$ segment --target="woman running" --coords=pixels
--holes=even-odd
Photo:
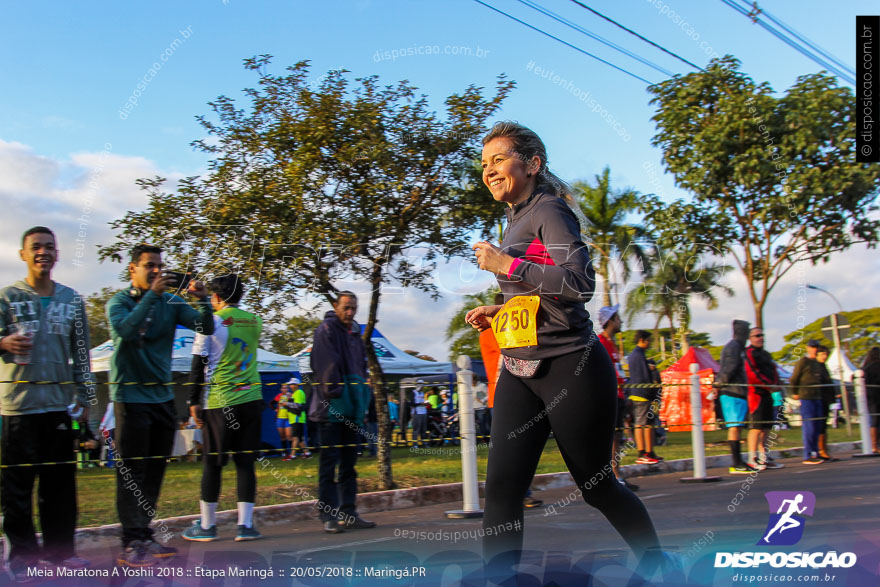
[[[659,554],[659,541],[644,504],[611,473],[617,394],[615,370],[605,348],[598,342],[585,306],[594,292],[595,274],[567,186],[547,169],[546,147],[532,130],[512,122],[498,122],[484,138],[482,156],[483,179],[496,201],[505,203],[508,222],[500,248],[484,241],[474,245],[479,268],[495,273],[506,302],[505,306],[481,306],[467,312],[466,321],[481,331],[492,327],[499,342],[505,366],[497,384],[487,471],[483,545],[486,561],[496,560],[491,566],[516,564],[522,545],[523,502],[551,429],[568,468],[588,504],[600,510],[633,550],[643,570],[651,572],[660,559],[643,556],[649,552]]]

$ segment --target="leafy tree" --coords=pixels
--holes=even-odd
[[[294,354],[311,345],[315,331],[321,322],[321,318],[304,316],[293,316],[288,318],[280,325],[269,325],[267,340],[271,349],[275,352],[288,355]]]
[[[848,335],[848,340],[842,341],[842,345],[846,349],[851,360],[856,366],[860,366],[869,349],[874,346],[880,346],[880,306],[879,307],[841,313],[848,320],[851,326]],[[781,363],[793,364],[803,355],[806,342],[813,338],[830,349],[834,348],[831,334],[822,331],[821,326],[827,316],[818,319],[784,336],[785,344],[783,348],[773,354],[774,359]]]
[[[479,332],[469,324],[465,322],[465,314],[472,308],[483,305],[494,305],[494,297],[500,290],[494,286],[482,292],[465,296],[461,305],[453,314],[447,327],[446,338],[451,339],[449,359],[454,362],[462,354],[478,360],[481,358],[479,338]]]
[[[360,284],[360,304],[367,314],[364,333],[381,434],[378,463],[381,487],[393,487],[387,429],[388,416],[383,374],[370,340],[376,323],[383,288],[392,283],[440,295],[434,280],[435,259],[468,251],[474,229],[488,237],[503,212],[483,185],[467,181],[474,159],[478,158],[478,137],[484,133],[488,121],[514,86],[501,75],[493,96],[484,97],[482,88],[471,86],[446,98],[444,117],[429,109],[427,97],[406,81],[381,87],[376,75],[349,81],[344,70],[330,71],[316,87],[307,83],[309,64],[301,61],[279,76],[268,72],[272,57],[265,55],[245,60],[245,68],[258,74],[258,87],[246,89],[247,102],[240,107],[234,99],[222,95],[210,104],[215,118],[197,117],[210,138],[193,142],[194,147],[212,156],[207,176],[182,179],[175,192],[165,192],[163,179],[140,180],[150,199],[146,212],[130,212],[111,225],[120,232],[115,243],[100,250],[101,259],[113,257],[136,241],[149,240],[163,243],[173,264],[196,266],[200,273],[240,272],[249,284],[246,301],[259,311],[276,315],[311,293],[332,302],[345,283]]]
[[[691,202],[679,200],[668,206],[655,197],[643,203],[647,221],[656,226],[671,220],[683,221],[687,230],[678,236],[682,242],[702,242],[722,253],[730,253],[745,278],[755,311],[755,325],[763,327],[763,308],[772,289],[794,264],[803,260],[816,264],[860,241],[875,247],[880,223],[873,211],[880,181],[880,165],[856,162],[854,100],[851,89],[838,87],[834,78],[821,73],[802,76],[778,99],[767,83],[758,84],[738,70],[740,62],[731,56],[713,60],[705,71],[675,77],[650,87],[657,110],[653,118],[658,128],[652,144],[661,148],[667,169],[672,173],[678,186],[694,194]]]
[[[87,296],[85,300],[86,312],[90,331],[89,335],[92,346],[96,346],[110,339],[111,333],[109,322],[106,317],[106,305],[109,300],[118,290],[118,288],[112,287],[105,287],[100,290]]]
[[[610,183],[610,168],[606,166],[600,175],[595,176],[595,186],[583,181],[573,182],[572,193],[589,223],[590,244],[599,252],[599,260],[595,268],[597,273],[602,276],[604,282],[603,293],[603,306],[611,306],[612,265],[616,260],[622,267],[624,283],[629,279],[631,272],[630,261],[638,261],[646,273],[651,273],[647,255],[642,243],[648,235],[644,227],[625,222],[625,215],[637,209],[639,193],[630,189],[612,190]]]

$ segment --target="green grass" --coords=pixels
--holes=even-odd
[[[316,499],[318,458],[283,462],[278,458],[265,459],[267,466],[257,463],[258,506]],[[461,480],[461,459],[455,447],[438,447],[432,450],[444,449],[442,454],[424,454],[401,447],[392,449],[392,467],[394,480],[399,488],[457,482]],[[78,470],[77,483],[79,509],[78,526],[83,527],[116,523],[115,498],[116,492],[114,471],[107,468]],[[173,462],[168,464],[161,494],[157,517],[164,518],[197,513],[202,465],[196,462]],[[689,432],[673,432],[668,435],[668,444],[655,451],[667,460],[691,457],[691,440]],[[358,461],[359,486],[360,492],[379,491],[376,459],[362,456]],[[224,468],[219,510],[235,509],[235,469],[231,463]],[[567,470],[553,439],[547,442],[537,473],[549,473]],[[728,450],[725,431],[704,432],[707,455],[725,454]],[[797,428],[780,432],[773,448],[800,447],[801,430]],[[858,440],[858,427],[854,427],[853,436],[846,438],[845,429],[829,429],[829,443]],[[477,451],[478,477],[484,480],[488,449],[484,447]],[[623,458],[622,464],[632,464],[637,456],[633,450]]]

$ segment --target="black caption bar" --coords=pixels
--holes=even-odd
[[[880,92],[880,16],[856,16],[856,134],[857,162],[880,163],[880,101],[877,96]]]

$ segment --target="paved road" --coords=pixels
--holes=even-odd
[[[880,585],[880,459],[853,459],[843,455],[840,461],[811,467],[789,458],[783,470],[763,472],[749,484],[748,476],[730,476],[724,469],[710,470],[709,474],[724,475],[720,483],[682,484],[677,473],[634,479],[641,487],[639,494],[652,516],[665,549],[679,552],[685,573],[667,574],[665,585],[682,584],[686,576],[695,585],[740,585],[733,578],[736,573],[748,572],[758,584],[784,584],[770,573],[806,574],[820,577],[800,584],[825,584],[844,585]],[[447,520],[442,514],[456,503],[369,514],[379,525],[374,529],[324,535],[317,521],[264,528],[265,540],[237,544],[230,539],[198,545],[175,538],[172,544],[181,548],[180,561],[155,574],[180,573],[177,579],[149,577],[146,584],[225,585],[345,585],[338,577],[291,579],[291,573],[351,573],[351,585],[457,585],[462,575],[473,578],[470,584],[481,584],[474,573],[479,566],[479,520]],[[570,491],[559,489],[536,492],[546,506],[525,512],[525,565],[520,570],[533,576],[530,584],[587,585],[587,572],[597,580],[592,584],[623,585],[631,574],[622,566],[629,556],[624,544],[604,518],[580,499],[571,500]],[[713,569],[716,551],[774,551],[772,547],[755,546],[768,524],[768,507],[764,491],[812,491],[817,498],[814,515],[806,520],[804,536],[796,546],[776,547],[775,551],[853,551],[859,558],[855,568],[836,570],[769,569],[764,566],[760,572],[743,569]],[[235,563],[256,573],[273,571],[273,578],[264,580],[221,576],[214,580],[196,575],[214,569],[225,571]],[[423,578],[367,577],[387,569],[425,571]],[[136,585],[138,581],[121,579],[81,579],[73,585]],[[80,553],[100,568],[109,569],[113,558],[105,551]],[[231,535],[233,528],[221,528],[221,534]]]

